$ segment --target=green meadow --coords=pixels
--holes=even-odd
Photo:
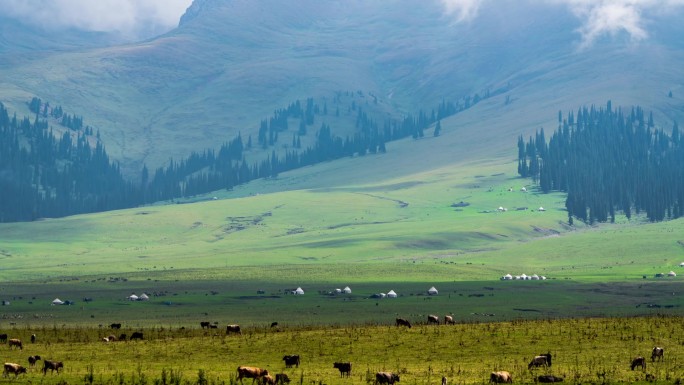
[[[668,314],[681,316],[682,288],[680,277],[655,278],[656,273],[680,272],[684,224],[681,220],[650,224],[637,219],[599,226],[567,225],[563,194],[539,194],[531,182],[515,177],[510,164],[482,164],[471,167],[456,167],[359,185],[268,192],[268,184],[285,184],[300,176],[296,173],[195,199],[120,211],[0,225],[0,298],[11,303],[3,309],[3,318],[18,325],[46,326],[67,324],[93,327],[119,321],[135,327],[196,325],[202,318],[216,322],[260,326],[276,322],[294,326],[388,324],[398,315],[421,323],[427,314],[451,314],[461,322],[498,322],[507,320]],[[504,274],[545,276],[547,280],[499,280]],[[150,294],[149,302],[126,301],[130,294]],[[399,294],[397,299],[377,299],[372,296],[393,290]],[[74,302],[72,306],[50,306],[54,297]],[[352,295],[330,295],[335,289],[351,286]],[[287,293],[301,286],[306,294],[298,297]],[[432,285],[441,292],[437,297],[425,295]]]

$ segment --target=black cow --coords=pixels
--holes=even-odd
[[[230,334],[234,333],[237,334],[241,334],[241,330],[239,325],[233,324],[231,325],[227,325],[226,330],[226,334]]]
[[[51,373],[54,373],[55,370],[59,374],[60,367],[61,368],[63,368],[63,363],[60,361],[44,360],[43,373],[46,374],[48,369],[51,370]]]
[[[405,326],[409,328],[411,328],[411,324],[408,320],[401,318],[396,318],[396,326]]]
[[[528,369],[531,369],[533,367],[540,367],[538,366],[550,367],[551,365],[551,361],[552,355],[549,353],[544,353],[546,354],[541,354],[533,358],[528,365]]]
[[[130,338],[131,341],[136,340],[143,340],[143,332],[133,332]]]
[[[30,338],[31,343],[35,343],[36,342],[36,338],[37,338],[35,334],[32,334]]]
[[[110,323],[110,328],[113,329],[120,329],[122,324],[120,323],[112,323],[111,325]]]
[[[654,347],[652,350],[652,357],[651,355],[652,362],[655,362],[656,358],[659,362],[660,361],[663,359],[664,355],[664,349],[661,347]]]
[[[400,379],[399,375],[391,372],[378,372],[377,371],[376,376],[375,384],[385,384],[392,385],[396,382],[400,382]]]
[[[275,381],[276,385],[281,384],[279,385],[283,385],[290,382],[291,381],[287,374],[281,373],[275,375]]]
[[[535,382],[546,383],[562,382],[565,380],[561,377],[559,377],[552,375],[541,375],[535,378]]]
[[[204,329],[209,328],[210,326],[210,322],[208,321],[201,321],[200,324],[201,328]]]
[[[6,343],[8,338],[8,335],[5,333],[1,334],[0,335],[0,342],[2,343]]]
[[[118,336],[119,341],[125,341],[127,338],[127,334],[123,333],[124,334],[120,334],[119,338]]]
[[[278,326],[278,322],[272,322],[270,326],[272,328]]]
[[[344,376],[349,377],[352,369],[352,364],[349,362],[334,362],[333,367],[338,369],[340,372],[340,376],[342,377]]]
[[[630,366],[631,370],[634,370],[636,367],[641,366],[644,371],[646,367],[646,361],[644,357],[642,357],[640,356],[633,359]]]
[[[300,362],[300,356],[298,355],[286,355],[283,357],[283,361],[284,361],[287,368],[291,368],[294,364],[298,369]]]
[[[29,356],[28,358],[29,366],[31,367],[35,366],[36,362],[39,360],[41,360],[41,357],[38,355],[34,355],[36,356]]]

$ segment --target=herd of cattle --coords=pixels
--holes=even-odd
[[[237,379],[242,383],[242,378],[252,378],[252,385],[256,380],[261,385],[285,385],[291,381],[286,373],[277,373],[274,378],[267,369],[249,366],[238,366],[237,371]],[[392,385],[400,380],[400,375],[390,372],[376,372],[374,385]],[[528,370],[539,367],[550,368],[552,364],[552,353],[545,353],[534,357],[528,364]],[[13,374],[17,377],[21,374],[27,373],[27,368],[17,363],[5,362],[4,367],[3,378]],[[513,383],[513,379],[510,373],[506,371],[495,371],[490,374],[490,383]],[[64,366],[62,361],[43,360],[42,374],[46,375],[48,370],[59,373]],[[7,343],[10,349],[23,349],[22,340],[15,338],[8,338],[8,334],[0,334],[0,343]],[[341,377],[350,377],[353,364],[349,362],[334,362],[333,368],[338,369]],[[287,368],[300,367],[300,355],[284,355],[283,360]],[[563,378],[548,374],[536,376],[535,381],[545,383],[562,382]],[[638,356],[633,359],[630,365],[631,371],[640,366],[642,370],[646,370],[646,357]],[[664,349],[660,347],[653,347],[651,354],[651,362],[664,360]],[[118,336],[110,335],[101,339],[105,342],[124,341],[128,339],[125,333]],[[226,326],[226,334],[241,334],[240,325],[231,324]],[[396,318],[395,323],[397,327],[413,327],[408,320],[402,318]],[[35,367],[37,361],[42,360],[39,355],[28,356],[29,367]],[[200,325],[202,329],[216,329],[218,324],[202,321]],[[435,315],[428,315],[427,324],[440,324],[439,317]],[[143,340],[143,332],[133,332],[129,340]],[[453,318],[448,315],[444,317],[444,324],[454,324]],[[121,329],[121,323],[114,323],[110,325],[110,329]],[[442,376],[442,385],[447,385],[447,378]],[[36,335],[32,334],[31,339],[32,344],[36,342]],[[278,326],[275,321],[270,327]]]

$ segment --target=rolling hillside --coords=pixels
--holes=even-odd
[[[680,314],[679,277],[657,281],[651,277],[677,268],[682,259],[682,220],[647,225],[639,215],[629,221],[621,216],[614,225],[568,226],[563,194],[540,194],[531,182],[516,175],[516,139],[543,127],[550,132],[556,128],[558,114],[591,104],[629,108],[636,104],[653,113],[657,125],[670,129],[674,121],[684,122],[683,62],[681,12],[649,14],[648,39],[634,40],[622,30],[602,36],[583,48],[580,32],[584,21],[561,3],[502,1],[483,3],[476,18],[457,23],[440,1],[297,1],[298,7],[275,0],[196,0],[172,32],[143,42],[121,45],[103,45],[86,37],[83,48],[43,41],[48,48],[28,55],[20,42],[3,43],[0,64],[0,100],[19,115],[28,115],[27,103],[34,95],[81,117],[99,132],[108,152],[132,179],[138,177],[143,164],[153,168],[232,139],[237,135],[257,137],[261,121],[296,101],[311,98],[331,112],[318,114],[302,142],[312,143],[322,122],[341,135],[355,134],[358,110],[363,109],[379,122],[434,108],[443,100],[458,101],[491,93],[475,105],[441,121],[442,135],[403,139],[387,143],[387,153],[348,157],[303,168],[209,194],[126,210],[22,223],[0,223],[1,292],[16,296],[16,314],[33,314],[32,296],[43,300],[59,291],[77,298],[94,291],[103,301],[96,314],[111,317],[124,291],[179,290],[174,302],[198,304],[182,309],[184,319],[192,319],[202,306],[231,303],[221,314],[245,311],[253,323],[268,305],[249,303],[257,284],[273,292],[301,284],[322,292],[332,285],[355,283],[366,296],[390,284],[413,293],[438,282],[450,290],[478,294],[484,282],[506,294],[496,299],[504,318],[518,318],[531,292],[543,311],[530,316],[652,314],[642,304],[662,306]],[[498,277],[522,272],[549,275],[543,291],[527,285],[511,291]],[[249,161],[286,151],[298,127],[294,119],[278,143],[245,151]],[[428,311],[428,306],[406,301],[385,311]],[[303,306],[314,312],[327,297],[308,298]],[[176,316],[177,308],[158,307],[159,319]],[[496,304],[483,300],[471,308],[482,312]],[[224,291],[219,297],[206,297],[215,284]],[[374,319],[372,302],[363,304],[368,319]],[[82,313],[64,316],[82,323]],[[297,307],[287,310],[304,320]],[[440,313],[454,304],[441,302]],[[180,294],[179,281],[189,289]],[[23,31],[34,40],[36,31]],[[130,310],[130,319],[142,317]]]
[[[447,129],[461,132],[461,138],[478,137],[476,142],[468,141],[468,147],[481,158],[501,157],[520,132],[530,132],[542,125],[554,127],[553,118],[557,112],[592,103],[603,104],[610,98],[615,106],[638,104],[656,113],[657,120],[668,126],[682,115],[681,70],[669,64],[682,61],[676,26],[668,23],[674,15],[660,16],[648,42],[636,43],[621,35],[601,40],[585,50],[579,50],[579,21],[564,6],[538,3],[501,2],[483,7],[475,20],[456,24],[439,2],[329,2],[303,1],[295,8],[277,1],[226,1],[198,0],[189,8],[176,29],[161,37],[136,44],[74,50],[66,48],[32,61],[26,54],[1,67],[0,99],[22,113],[26,102],[34,95],[81,116],[101,132],[109,153],[132,175],[139,173],[144,161],[151,169],[195,151],[232,139],[239,132],[256,136],[259,122],[290,103],[310,97],[331,100],[337,91],[361,91],[374,95],[380,103],[379,113],[397,117],[433,107],[443,99],[452,100],[496,90],[508,91],[465,115],[444,123]],[[350,120],[332,126],[341,133],[353,131]]]

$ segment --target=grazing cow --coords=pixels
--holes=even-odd
[[[233,324],[229,325],[227,325],[226,330],[226,334],[233,334],[231,333],[241,334],[241,330],[239,325]]]
[[[208,321],[201,321],[200,324],[201,328],[204,329],[209,328],[210,324],[210,322]]]
[[[387,384],[392,385],[396,382],[400,381],[399,375],[396,374],[391,372],[377,372],[376,375],[375,384]]]
[[[552,357],[550,353],[545,353],[547,354],[542,354],[534,357],[530,362],[528,365],[528,369],[531,369],[533,367],[541,367],[539,366],[550,367],[551,365],[551,357]]]
[[[61,368],[63,368],[63,363],[60,361],[44,360],[43,372],[45,376],[46,372],[47,374],[47,370],[51,370],[51,373],[54,373],[55,370],[59,374],[60,367]]]
[[[294,364],[298,369],[300,362],[300,356],[298,355],[286,355],[283,357],[283,361],[284,361],[287,368],[291,368]]]
[[[441,385],[447,385],[447,379],[444,375],[442,378]]]
[[[640,357],[637,357],[632,360],[630,368],[632,369],[633,371],[636,367],[641,366],[643,371],[644,370],[646,369],[646,362],[644,357],[638,356]]]
[[[427,320],[428,324],[434,324],[439,325],[439,317],[431,314],[432,315],[428,315]]]
[[[121,327],[121,323],[112,323],[111,325],[110,323],[110,328],[113,329],[120,329]]]
[[[261,380],[263,385],[275,385],[276,383],[276,381],[274,377],[269,374],[262,376]]]
[[[15,379],[19,374],[23,373],[27,373],[27,369],[24,367],[18,364],[14,363],[4,363],[4,368],[3,377],[9,377],[10,372],[11,373],[15,375]]]
[[[452,325],[456,323],[451,315],[445,315],[444,320],[446,326],[446,324],[450,324]]]
[[[143,332],[133,332],[130,338],[131,341],[136,340],[142,340],[144,339],[143,334]]]
[[[24,350],[23,349],[22,341],[19,339],[12,338],[14,339],[9,339],[8,342],[10,349],[14,347],[18,347],[20,350]]]
[[[35,355],[33,356],[29,356],[28,359],[29,365],[30,367],[34,367],[37,361],[41,360],[41,358],[39,355]]]
[[[338,369],[340,372],[340,376],[342,377],[344,376],[349,377],[352,369],[352,364],[349,362],[334,362],[333,367]]]
[[[30,338],[31,343],[35,343],[36,342],[36,338],[37,338],[35,334],[32,334]]]
[[[275,375],[275,383],[278,384],[283,385],[290,382],[291,381],[288,375],[284,373],[280,373]]]
[[[659,362],[660,361],[663,359],[664,355],[664,349],[661,347],[655,347],[652,349],[652,353],[651,358],[653,363],[657,358]]]
[[[278,322],[272,322],[270,326],[271,328],[276,327],[278,326]]]
[[[0,334],[0,342],[5,343],[7,342],[8,336],[6,333],[2,333],[4,334]]]
[[[252,378],[254,384],[254,381],[260,379],[260,378],[269,374],[267,370],[265,369],[255,367],[243,366],[239,366],[237,369],[238,375],[237,379],[242,383],[242,378]]]
[[[546,383],[562,382],[565,380],[561,377],[559,377],[552,375],[541,375],[535,378],[535,382]]]
[[[121,341],[125,341],[127,338],[127,334],[123,333],[125,334],[119,334],[121,335],[117,338]]]
[[[513,383],[512,377],[509,372],[505,371],[499,371],[495,372],[490,373],[490,383]]]
[[[409,328],[411,328],[411,324],[408,320],[401,318],[396,318],[396,326],[405,326]]]

